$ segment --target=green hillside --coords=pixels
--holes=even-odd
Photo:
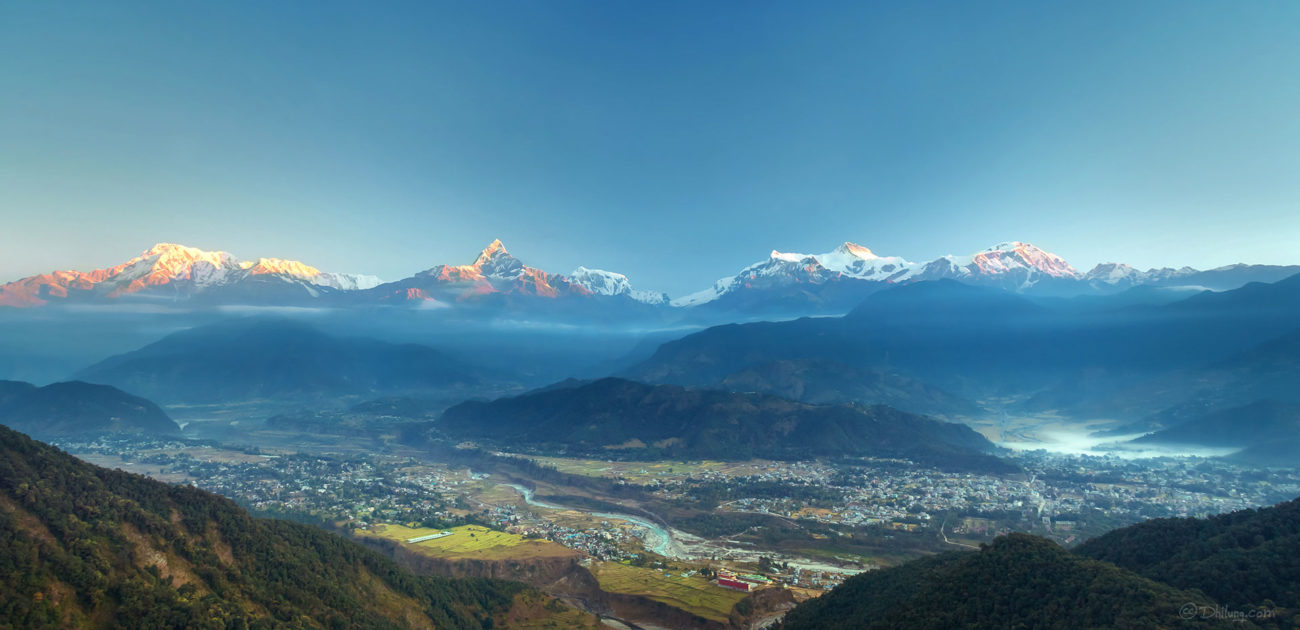
[[[297,523],[256,519],[225,498],[188,487],[176,487],[131,474],[96,467],[6,428],[0,428],[0,627],[183,628],[486,628],[503,625],[498,620],[520,620],[518,608],[551,609],[537,605],[538,596],[516,583],[488,580],[454,580],[414,576],[377,552],[327,532]]]
[[[976,552],[955,552],[921,559],[892,568],[857,575],[824,596],[802,603],[785,617],[781,630],[854,630],[988,628],[1048,628],[1070,630],[1089,628],[1145,629],[1152,628],[1251,628],[1252,624],[1201,618],[1195,612],[1214,605],[1205,596],[1181,591],[1108,564],[1074,555],[1048,540],[1024,534],[1013,534],[999,538]]]
[[[1203,519],[1158,519],[1119,529],[1089,541],[1078,548],[1077,552],[1088,557],[1107,561],[1140,574],[1181,588],[1198,589],[1222,604],[1235,607],[1273,605],[1291,609],[1300,608],[1300,499],[1253,511],[1244,510]]]
[[[550,452],[635,458],[800,459],[822,456],[873,456],[906,458],[926,464],[955,469],[978,469],[1004,473],[1016,467],[994,456],[995,446],[966,425],[943,422],[883,406],[813,405],[770,396],[647,384],[615,378],[607,378],[576,386],[541,390],[520,396],[488,402],[469,401],[449,408],[433,426],[455,439],[473,439]]]

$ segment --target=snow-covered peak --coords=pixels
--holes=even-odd
[[[381,279],[372,275],[323,272],[314,267],[298,261],[275,258],[260,258],[255,261],[245,261],[238,263],[239,268],[251,275],[260,275],[269,274],[300,279],[314,285],[328,287],[340,290],[360,290],[372,288],[382,283]]]
[[[1036,248],[1032,245],[1019,241],[1008,241],[999,243],[982,251],[983,253],[994,252],[1009,252],[1024,248]]]
[[[374,275],[324,272],[307,280],[315,285],[329,287],[340,290],[349,291],[371,289],[384,283],[382,279]]]
[[[591,269],[580,266],[571,273],[569,277],[572,282],[587,289],[594,294],[610,296],[626,294],[632,290],[629,280],[625,275],[598,269]]]
[[[486,263],[496,257],[504,255],[509,257],[509,253],[503,243],[498,239],[494,239],[490,244],[481,251],[474,264],[481,265]]]
[[[914,265],[901,257],[887,256],[880,256],[865,247],[850,242],[846,242],[834,250],[817,256],[818,262],[827,269],[855,278],[876,281],[886,281],[906,272]]]
[[[851,242],[845,242],[830,252],[814,255],[772,251],[767,260],[748,266],[735,276],[721,279],[709,288],[671,301],[675,306],[694,306],[713,301],[733,291],[803,283],[820,284],[840,278],[897,283],[949,278],[1001,286],[1018,290],[1034,285],[1044,278],[1079,279],[1083,276],[1060,257],[1028,243],[1017,241],[1007,241],[967,256],[945,256],[921,265],[896,256],[880,256],[868,248]]]
[[[832,254],[846,255],[865,260],[871,260],[879,257],[868,248],[851,242],[845,242],[840,246],[833,250]]]
[[[1081,277],[1091,283],[1100,283],[1110,285],[1135,282],[1141,279],[1144,274],[1131,266],[1123,263],[1106,262],[1097,264],[1094,268]]]
[[[0,287],[0,306],[32,306],[46,303],[51,298],[67,298],[71,289],[82,298],[95,297],[119,298],[126,295],[155,289],[164,290],[172,297],[188,297],[214,287],[234,285],[253,276],[270,275],[303,286],[312,294],[317,293],[307,285],[325,286],[346,290],[374,287],[380,280],[371,276],[326,273],[300,262],[275,258],[260,258],[254,261],[242,261],[225,251],[208,251],[174,243],[160,242],[122,264],[86,272],[74,271],[58,271],[43,275],[25,278]]]
[[[124,267],[134,265],[142,262],[149,261],[153,267],[180,272],[187,271],[190,266],[196,263],[205,262],[215,267],[227,266],[237,261],[232,255],[223,251],[207,251],[182,245],[170,243],[159,243],[119,267]]]
[[[630,282],[626,276],[622,274],[598,269],[591,269],[580,266],[569,275],[569,279],[573,284],[583,287],[595,295],[614,296],[623,295],[635,300],[649,304],[661,304],[669,300],[665,293],[633,289]]]
[[[1036,284],[1045,278],[1080,279],[1082,275],[1060,257],[1028,243],[1017,241],[1007,241],[968,256],[947,255],[915,267],[894,279],[898,281],[919,281],[945,279],[955,279],[982,284],[991,284],[1014,290],[1021,290]]]
[[[816,257],[806,254],[781,252],[776,250],[772,250],[769,255],[770,260],[801,264],[808,262]]]
[[[103,283],[112,297],[170,283],[180,280],[188,280],[200,287],[224,282],[229,273],[239,269],[239,261],[229,253],[221,251],[208,251],[172,243],[159,243],[123,264],[108,268],[97,270],[84,274],[87,280],[96,285]]]
[[[898,257],[881,257],[865,247],[848,241],[828,253],[814,255],[771,250],[767,260],[747,266],[736,275],[718,280],[712,287],[672,300],[671,305],[686,307],[695,306],[716,300],[726,294],[737,290],[769,287],[801,283],[822,284],[844,276],[856,279],[885,282],[907,272],[914,264]]]
[[[482,250],[474,262],[468,268],[484,276],[506,279],[514,279],[533,271],[511,255],[499,239],[495,239],[487,247]]]
[[[738,279],[734,276],[728,276],[718,280],[709,288],[699,291],[671,300],[670,305],[676,307],[690,307],[712,302],[731,290]]]
[[[1062,258],[1028,243],[1017,241],[1012,241],[999,244],[972,256],[972,262],[983,274],[996,274],[1023,267],[1031,268],[1047,275],[1060,278],[1078,278],[1082,275]]]
[[[249,271],[250,275],[271,274],[281,274],[306,279],[312,278],[321,274],[320,270],[300,262],[275,258],[260,258],[255,261],[246,261],[238,263],[240,268]]]

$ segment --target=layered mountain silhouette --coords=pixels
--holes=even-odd
[[[493,379],[483,371],[429,347],[416,344],[398,344],[358,337],[338,337],[321,331],[308,324],[284,318],[252,317],[230,320],[174,333],[138,350],[111,357],[81,371],[76,377],[86,381],[107,384],[163,402],[225,402],[266,398],[368,396],[412,392],[441,392],[472,391]]]
[[[892,287],[869,296],[846,316],[715,326],[664,344],[650,357],[622,374],[649,382],[697,386],[724,383],[733,390],[761,389],[765,386],[751,375],[767,366],[842,364],[867,374],[893,374],[969,401],[1016,395],[1025,411],[1059,411],[1082,416],[1138,419],[1167,411],[1182,421],[1216,408],[1244,405],[1265,398],[1292,400],[1297,372],[1295,323],[1300,316],[1300,278],[1293,277],[1271,284],[1254,284],[1221,293],[1206,293],[1168,304],[1121,304],[1108,308],[1068,301],[1042,301],[1008,291],[945,280]],[[899,391],[873,393],[862,385],[869,379],[841,379],[832,395],[864,402],[887,402],[908,410],[938,412],[925,388],[902,389],[913,401],[898,397]],[[751,377],[727,380],[741,372]]]
[[[1255,464],[1282,466],[1295,466],[1300,456],[1300,404],[1270,400],[1257,401],[1247,405],[1215,410],[1193,419],[1179,422],[1136,439],[1132,443],[1142,445],[1190,446],[1244,449],[1234,457]]]
[[[997,450],[985,438],[964,425],[943,422],[881,406],[811,405],[765,395],[690,389],[667,385],[654,386],[613,377],[582,384],[571,383],[493,402],[466,402],[446,410],[433,427],[454,439],[470,439],[521,448],[640,457],[650,456],[727,459],[758,457],[788,459],[824,456],[864,456],[904,458],[942,467],[1004,471],[1015,469],[990,454]]]
[[[0,381],[0,423],[19,431],[40,436],[81,436],[106,432],[125,432],[166,435],[180,433],[180,428],[164,411],[151,401],[131,395],[111,386],[92,384],[78,381],[57,383],[41,387],[24,382]]]

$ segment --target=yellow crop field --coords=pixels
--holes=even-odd
[[[416,528],[393,524],[376,525],[371,532],[361,535],[372,535],[397,541],[419,549],[432,555],[453,557],[512,558],[573,555],[575,552],[553,542],[542,540],[526,540],[520,535],[503,532],[476,525],[467,525],[445,530],[433,528]],[[410,539],[439,533],[443,531],[451,531],[450,535],[413,544],[404,543]]]
[[[680,577],[680,571],[668,572],[672,577],[666,577],[664,571],[637,567],[611,562],[597,562],[590,568],[604,591],[641,595],[708,619],[726,621],[731,610],[746,594],[718,586],[701,576]]]

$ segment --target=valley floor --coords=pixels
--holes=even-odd
[[[1204,457],[1139,459],[1021,450],[1010,456],[1025,472],[1009,475],[947,473],[895,460],[634,462],[471,451],[430,452],[404,447],[390,440],[292,436],[263,431],[241,439],[169,440],[124,437],[60,442],[59,446],[91,462],[223,493],[258,514],[312,522],[365,539],[381,539],[437,560],[461,561],[459,572],[476,562],[544,563],[558,559],[580,564],[592,579],[580,599],[599,594],[606,613],[616,604],[645,618],[663,613],[662,605],[678,610],[697,627],[721,627],[781,611],[790,602],[826,591],[851,575],[938,551],[974,547],[1008,531],[1034,532],[1069,546],[1114,528],[1153,517],[1200,516],[1271,504],[1300,495],[1300,472],[1254,468]],[[780,600],[721,587],[712,577],[722,569],[755,576],[753,584],[788,592]]]

